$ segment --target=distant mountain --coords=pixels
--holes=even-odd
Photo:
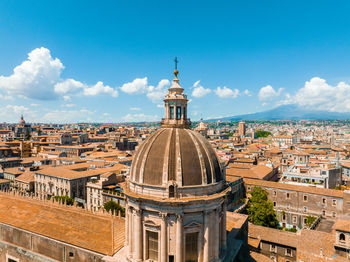
[[[225,121],[254,120],[345,120],[350,119],[350,113],[343,113],[323,111],[314,110],[306,109],[296,105],[283,105],[273,109],[261,112],[254,113],[234,116],[208,120],[209,121],[216,121],[218,120]]]

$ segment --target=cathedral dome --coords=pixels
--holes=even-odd
[[[162,127],[153,133],[141,144],[134,157],[131,169],[129,181],[129,189],[135,192],[155,197],[166,197],[168,192],[170,197],[202,196],[214,194],[221,190],[225,180],[223,172],[216,153],[207,140],[200,134],[190,129],[191,122],[187,117],[187,96],[183,93],[183,89],[179,84],[179,80],[177,77],[178,71],[175,69],[175,76],[172,86],[168,89],[169,93],[165,95],[165,117],[161,122]]]
[[[150,135],[143,143],[138,150],[136,154],[132,165],[131,172],[130,182],[133,182],[151,186],[166,187],[170,184],[174,184],[178,187],[204,186],[223,181],[223,174],[216,153],[207,140],[200,134],[189,129],[177,128],[161,128]]]
[[[25,121],[23,117],[23,115],[21,115],[21,117],[18,123],[20,125],[25,125]]]

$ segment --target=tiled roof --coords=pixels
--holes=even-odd
[[[270,188],[284,189],[287,190],[302,192],[321,195],[331,196],[336,197],[343,198],[344,192],[340,190],[336,190],[323,188],[320,188],[308,186],[303,186],[293,185],[285,183],[275,182],[262,180],[245,178],[244,179],[245,184],[249,185],[260,186]]]
[[[0,194],[0,223],[6,224],[38,234],[79,247],[83,248],[107,255],[112,255],[124,245],[124,235],[125,227],[123,218],[114,218],[112,223],[112,218],[105,215],[98,215],[85,212],[73,207],[56,206],[35,200],[19,198],[14,196]]]
[[[249,223],[248,230],[248,236],[251,238],[260,239],[263,241],[274,243],[291,247],[296,248],[297,246],[297,237],[296,233],[289,232],[271,228],[260,226],[259,226]]]

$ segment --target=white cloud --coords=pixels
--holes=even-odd
[[[57,94],[64,95],[70,93],[75,93],[79,91],[84,88],[86,88],[88,87],[84,84],[80,82],[73,79],[66,79],[65,81],[59,82],[55,84],[54,89]]]
[[[135,111],[139,111],[142,109],[138,107],[132,107],[128,110]]]
[[[32,103],[31,105],[30,103],[30,106],[35,107],[39,107],[41,105],[39,104]]]
[[[63,123],[82,122],[91,122],[91,118],[94,114],[95,112],[85,109],[81,109],[79,110],[54,110],[47,113],[42,117],[42,122],[51,123]]]
[[[340,82],[336,85],[333,86],[328,84],[324,78],[314,77],[308,81],[306,81],[304,87],[298,90],[295,95],[287,94],[285,100],[281,101],[281,104],[296,104],[304,107],[309,109],[318,110],[322,110],[334,112],[350,112],[350,85],[344,82]]]
[[[159,121],[159,117],[157,115],[153,115],[137,114],[128,114],[123,117],[122,116],[122,121],[125,122],[152,122]]]
[[[193,86],[194,88],[194,90],[192,92],[192,96],[198,98],[202,97],[210,93],[212,91],[208,88],[204,88],[204,87],[200,85],[200,81],[199,80],[195,82]]]
[[[63,100],[66,102],[67,102],[71,101],[71,97],[69,96],[63,96]]]
[[[10,94],[20,95],[29,98],[40,99],[45,100],[55,98],[52,86],[60,80],[60,75],[64,67],[60,60],[58,58],[52,59],[50,52],[47,48],[41,47],[42,48],[37,48],[30,52],[26,61],[14,68],[12,76],[0,76],[0,88]]]
[[[148,85],[148,81],[147,77],[143,78],[137,78],[131,82],[125,84],[120,87],[120,90],[130,95],[141,94],[145,94],[146,92],[146,96],[153,102],[156,103],[162,100],[167,92],[166,88],[170,85],[170,84],[169,80],[165,79],[161,80],[156,87],[154,86]]]
[[[61,107],[71,108],[76,106],[76,104],[62,104]]]
[[[71,101],[71,95],[77,94],[81,94],[89,96],[102,95],[109,95],[113,97],[118,97],[118,91],[100,81],[99,80],[95,86],[89,86],[79,81],[72,79],[62,79],[61,74],[64,69],[64,66],[58,58],[54,58],[52,57],[49,49],[43,47],[32,50],[28,55],[29,58],[13,69],[13,75],[7,76],[0,76],[0,89],[11,95],[16,95],[23,98],[29,98],[43,100],[55,99],[60,95],[64,101]],[[0,94],[0,99],[9,99],[9,96],[4,96]]]
[[[88,96],[105,95],[109,95],[113,97],[118,97],[118,91],[115,89],[107,85],[104,85],[103,82],[100,81],[96,83],[96,85],[90,87],[84,88],[84,95]]]
[[[247,89],[245,89],[244,92],[244,94],[248,96],[252,96],[251,92]]]
[[[268,85],[266,86],[261,88],[258,94],[259,100],[262,101],[266,101],[274,99],[280,95],[283,90],[283,88],[279,88],[277,92],[272,86]]]
[[[239,94],[239,90],[237,89],[231,90],[233,89],[227,88],[225,85],[222,89],[219,85],[215,91],[216,95],[220,97],[221,98],[236,98]]]
[[[147,77],[143,78],[137,78],[135,79],[131,82],[123,84],[120,88],[122,91],[128,94],[140,94],[144,93],[148,91],[148,86],[147,81],[148,83]]]
[[[148,91],[147,96],[153,103],[159,103],[164,97],[167,92],[167,88],[170,84],[170,81],[166,79],[162,79],[158,84],[157,87],[151,86],[148,87]]]
[[[110,114],[108,113],[103,113],[103,116],[110,116]]]
[[[36,118],[36,111],[33,111],[26,107],[21,105],[7,105],[3,107],[0,107],[0,122],[7,121],[17,122],[22,114],[24,115],[24,119],[27,121],[28,119],[32,119]]]

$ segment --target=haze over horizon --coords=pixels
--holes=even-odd
[[[346,113],[350,112],[350,21],[346,18],[350,3],[343,0],[329,6],[328,1],[321,3],[317,1],[271,1],[267,4],[260,1],[241,2],[223,1],[214,6],[208,0],[200,3],[181,1],[166,3],[161,1],[151,5],[142,1],[130,3],[125,2],[61,1],[57,2],[35,1],[2,1],[0,5],[0,122],[17,122],[21,114],[30,122],[54,122],[61,123],[84,122],[106,122],[159,121],[164,114],[162,99],[173,78],[174,56],[179,58],[179,79],[190,99],[188,116],[193,120],[206,119],[245,114],[269,110],[280,105],[293,104],[311,110]]]

